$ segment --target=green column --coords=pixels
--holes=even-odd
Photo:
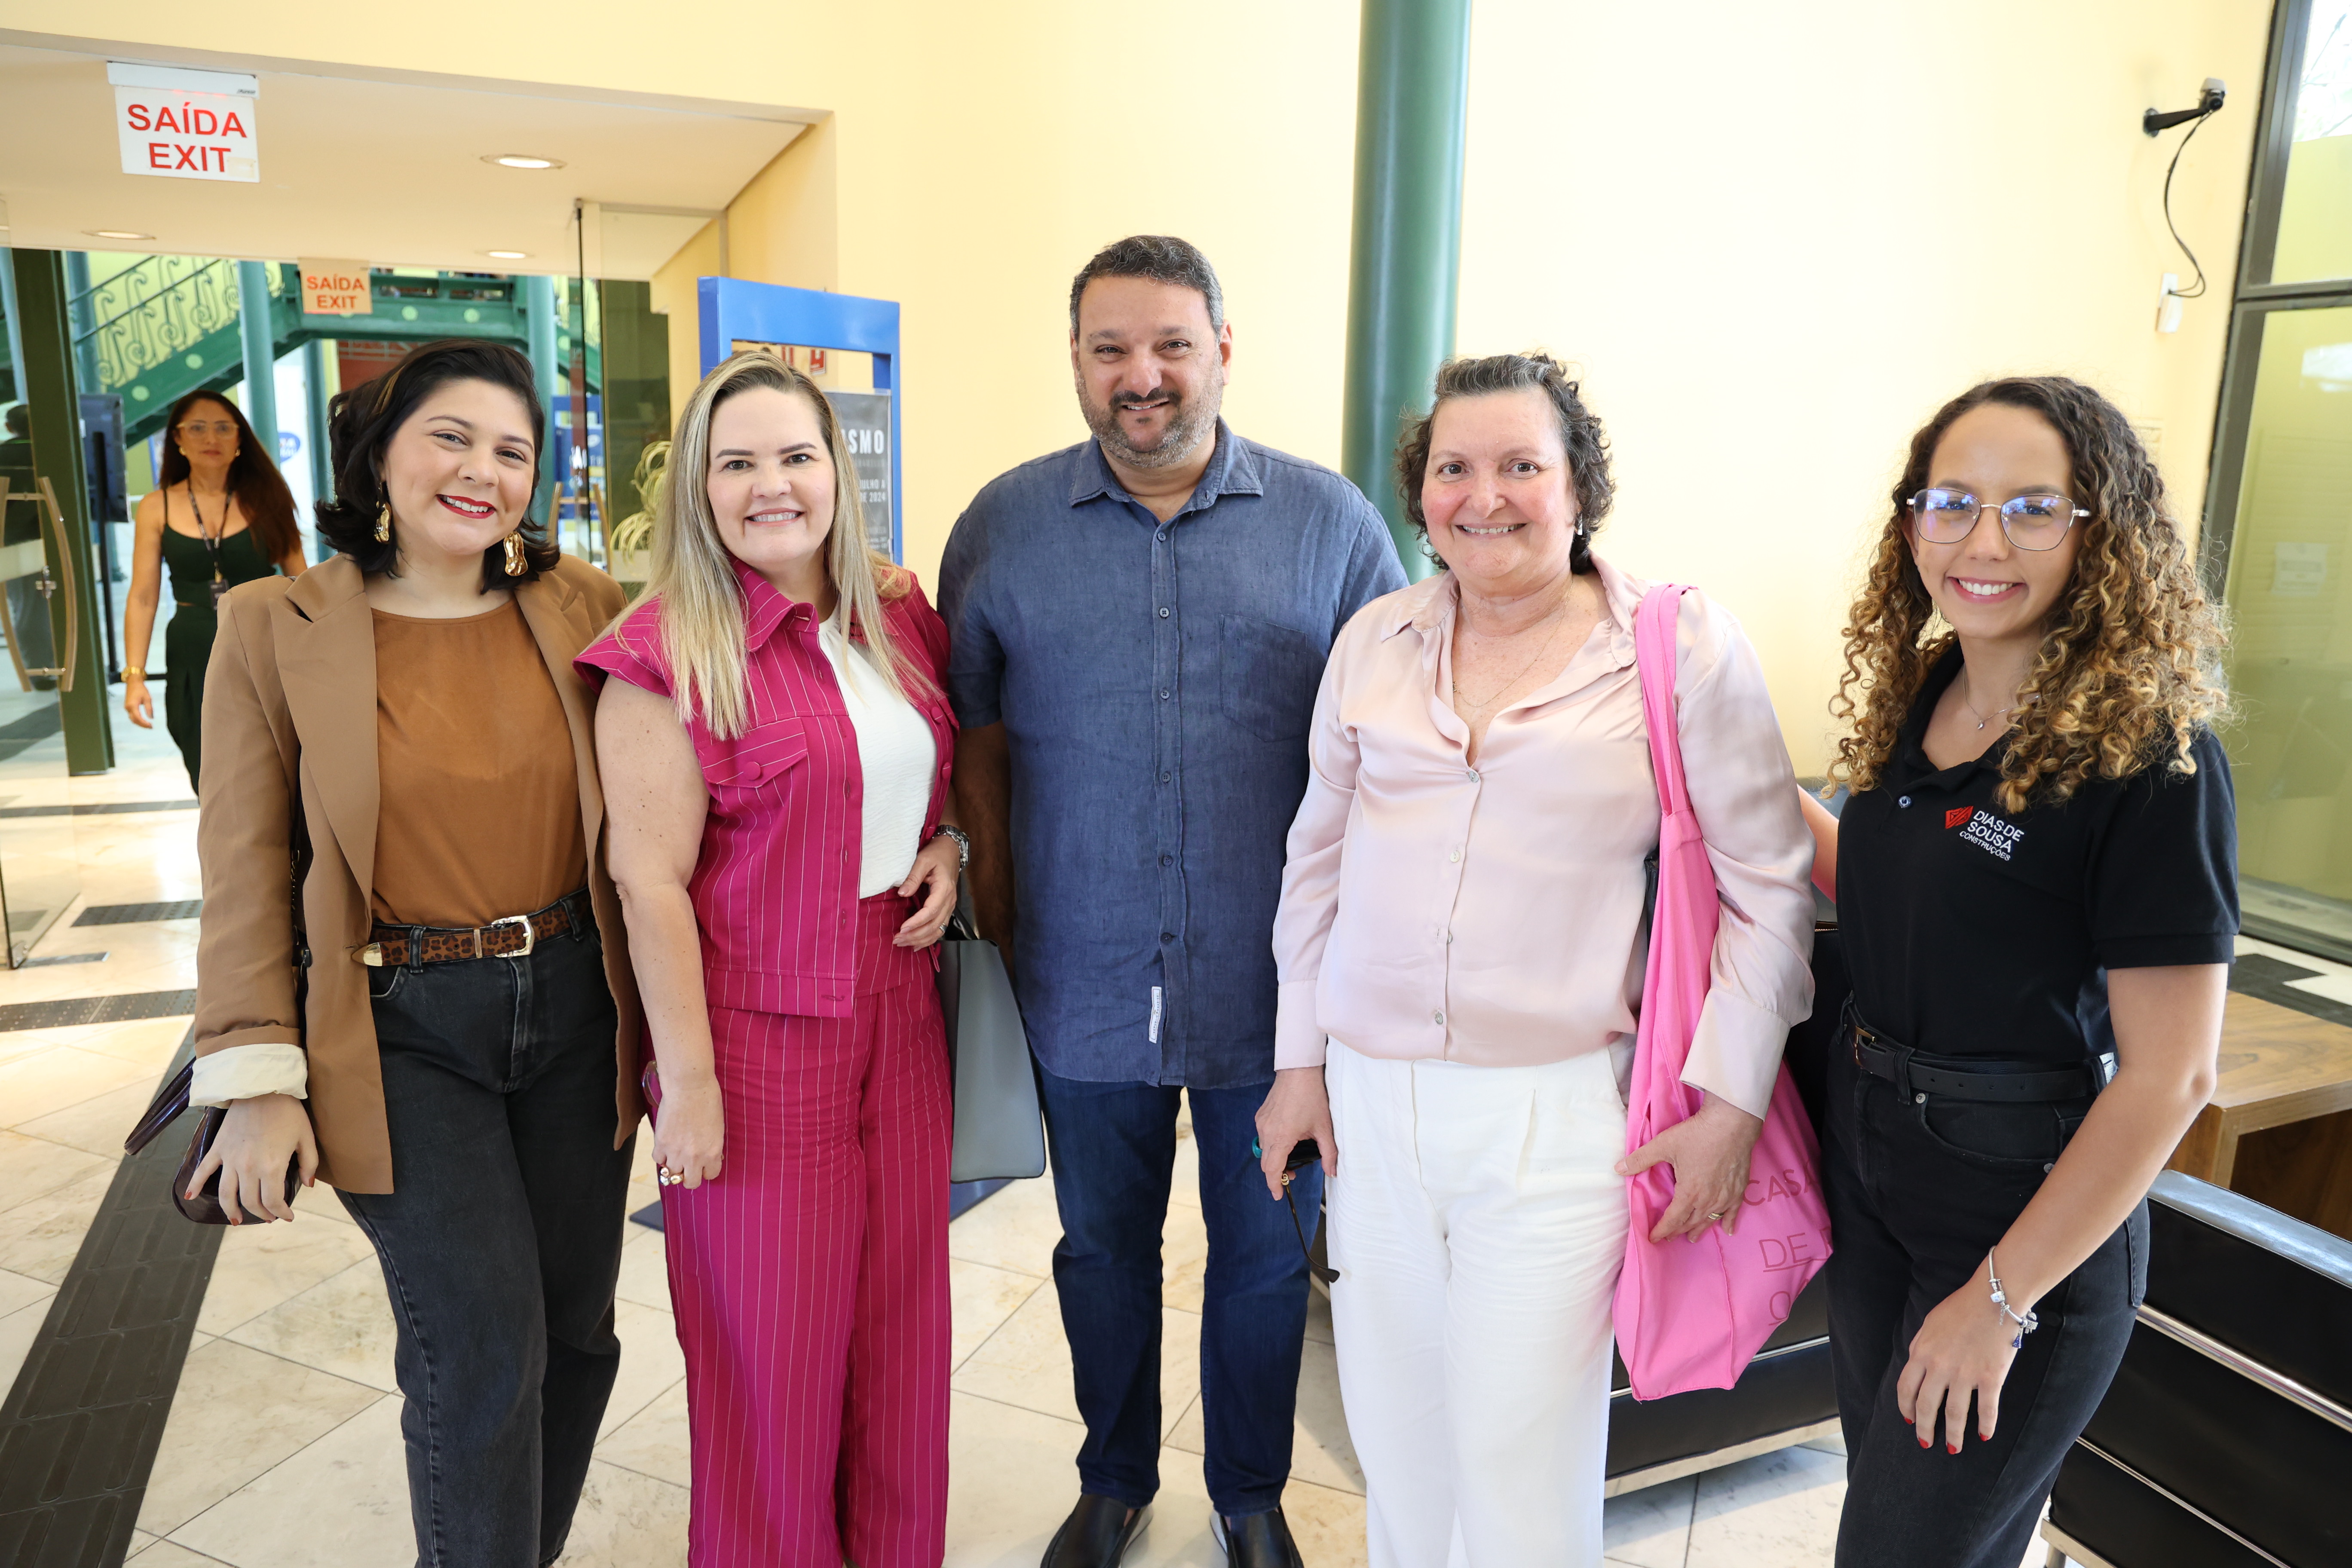
[[[1432,570],[1395,493],[1391,461],[1402,416],[1426,406],[1436,368],[1454,350],[1467,75],[1469,0],[1363,0],[1362,12],[1342,467],[1386,518],[1409,576],[1418,579]]]
[[[331,501],[335,494],[329,429],[328,405],[331,398],[326,384],[331,340],[310,339],[303,346],[309,434],[309,456],[314,496],[321,501]],[[328,559],[334,552],[321,541],[314,541],[314,549],[320,560]]]
[[[556,483],[555,402],[565,374],[558,352],[558,326],[552,278],[539,276],[521,279],[530,358],[533,365],[541,407],[546,411],[547,429],[540,455],[540,480],[530,515],[544,525],[551,519]]]
[[[275,353],[267,263],[256,261],[238,261],[239,324],[244,363],[245,402],[243,411],[271,464],[278,461],[280,427],[276,406]]]
[[[110,721],[111,703],[102,663],[105,632],[98,606],[95,555],[89,521],[78,392],[73,362],[65,258],[60,251],[21,249],[0,252],[12,264],[23,359],[18,389],[30,406],[30,432],[36,474],[50,482],[62,517],[63,532],[44,527],[49,574],[61,591],[50,600],[55,658],[65,658],[69,608],[64,588],[71,585],[74,636],[71,689],[59,692],[68,770],[76,774],[103,772],[115,765]]]

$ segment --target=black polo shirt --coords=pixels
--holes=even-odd
[[[2107,969],[2230,963],[2238,923],[2233,790],[2226,754],[2211,732],[2200,730],[2191,749],[2198,771],[2183,777],[2159,763],[2122,780],[2090,779],[2062,805],[2033,804],[2012,816],[1994,802],[2006,737],[1976,760],[1939,771],[1925,756],[1920,742],[1937,700],[1962,667],[1956,648],[1931,670],[1878,787],[1853,795],[1841,816],[1837,875],[1840,927],[1859,1013],[1873,1026],[1927,1053],[2072,1063],[2114,1049],[2105,981]]]

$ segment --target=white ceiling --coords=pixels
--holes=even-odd
[[[717,211],[822,111],[588,91],[538,84],[390,72],[361,79],[350,68],[190,52],[116,52],[100,41],[0,33],[0,242],[30,247],[147,251],[272,259],[328,258],[474,271],[570,273],[579,262],[572,219],[575,197],[611,205]],[[122,174],[105,63],[109,58],[236,69],[257,74],[258,184]],[[701,218],[609,213],[589,236],[590,270],[605,277],[646,279],[701,226]],[[561,169],[520,172],[480,161],[511,152],[562,159]],[[105,228],[153,234],[147,243],[95,239],[84,231]],[[523,250],[525,261],[490,259],[489,249]]]

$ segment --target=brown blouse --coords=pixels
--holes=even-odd
[[[573,742],[551,677],[519,607],[511,603],[484,615],[456,619],[419,619],[373,610],[377,673],[377,727],[381,801],[372,900],[373,919],[390,923],[465,928],[536,910],[586,885],[587,872]]]

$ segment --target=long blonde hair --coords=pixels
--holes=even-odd
[[[830,402],[814,383],[769,350],[738,352],[709,373],[691,395],[678,420],[670,455],[654,500],[649,581],[621,620],[649,601],[659,600],[662,651],[670,674],[673,700],[682,723],[700,712],[712,734],[724,740],[740,734],[747,724],[745,597],[708,498],[711,421],[718,406],[730,397],[760,387],[803,397],[814,409],[835,473],[835,506],[824,550],[824,568],[838,598],[835,617],[853,638],[862,635],[880,671],[902,695],[932,685],[891,637],[881,606],[908,594],[912,582],[901,569],[868,546],[854,461]]]
[[[2202,591],[2157,468],[2122,413],[2094,389],[2060,376],[2013,377],[1980,384],[1947,404],[1916,436],[1863,587],[1844,628],[1846,667],[1831,710],[1853,725],[1829,770],[1830,779],[1863,792],[1879,784],[1917,694],[1955,637],[1938,619],[1910,552],[1908,501],[1922,488],[1939,439],[1961,415],[1990,402],[2038,413],[2054,427],[2070,451],[2074,500],[2089,510],[2070,584],[2054,607],[2025,686],[2032,698],[2020,710],[2000,767],[1998,800],[2004,812],[2065,801],[2089,778],[2118,779],[2159,763],[2176,774],[2196,771],[2190,749],[2198,730],[2224,721],[2230,702],[2217,664],[2227,636],[2221,616]]]

